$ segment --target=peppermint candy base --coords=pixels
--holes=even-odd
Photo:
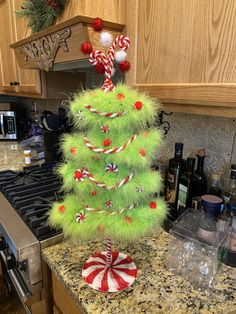
[[[137,269],[135,264],[131,258],[125,254],[118,252],[112,252],[112,259],[110,267],[106,262],[106,251],[97,253],[89,258],[84,265],[82,271],[82,276],[89,286],[96,290],[103,292],[117,292],[125,289],[129,287],[135,280],[137,276]]]

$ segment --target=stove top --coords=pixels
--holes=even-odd
[[[49,226],[47,222],[51,202],[61,200],[63,196],[61,192],[61,179],[56,175],[55,170],[56,163],[52,162],[40,165],[24,168],[23,171],[17,172],[9,170],[0,172],[0,191],[12,206],[34,234],[39,241],[44,240],[60,233],[60,231],[54,229]]]

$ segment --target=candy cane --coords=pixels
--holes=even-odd
[[[139,205],[137,204],[131,204],[131,205],[125,208],[120,209],[122,210],[114,211],[111,212],[107,210],[101,210],[90,207],[88,207],[84,208],[88,211],[95,213],[102,214],[107,214],[112,216],[113,215],[117,215],[121,214],[125,211],[129,210],[134,209]]]
[[[111,79],[112,71],[114,67],[115,49],[115,45],[116,47],[117,43],[122,50],[126,50],[128,49],[130,45],[130,41],[128,37],[123,35],[119,35],[114,41],[111,47],[109,48],[107,56],[101,51],[97,50],[91,52],[89,57],[89,61],[94,65],[101,63],[104,65],[105,71],[105,81],[102,87],[102,90],[106,92],[111,91],[115,88],[113,84]]]
[[[86,177],[93,182],[93,183],[99,187],[104,188],[108,190],[113,190],[121,187],[126,184],[133,178],[133,174],[132,173],[126,177],[126,178],[112,186],[108,186],[103,183],[98,181],[93,177],[91,173],[89,173],[86,169],[84,173],[88,176]]]
[[[88,148],[94,152],[98,153],[109,154],[118,153],[126,149],[126,147],[132,143],[137,137],[137,134],[133,134],[135,135],[132,135],[128,142],[124,144],[124,145],[120,147],[116,147],[111,149],[107,149],[99,148],[97,147],[92,145],[87,137],[84,138],[84,142],[87,147]]]
[[[108,56],[111,62],[113,63],[115,58],[115,45],[116,47],[117,43],[122,50],[127,50],[130,46],[130,40],[127,36],[123,35],[119,35],[114,41],[112,45],[109,49],[108,52]]]
[[[87,109],[91,111],[89,112],[95,113],[101,116],[103,116],[109,118],[114,118],[122,116],[126,114],[128,112],[117,112],[113,113],[109,112],[101,112],[94,108],[90,105],[85,105],[86,110]]]

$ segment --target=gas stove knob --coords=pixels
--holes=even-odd
[[[0,251],[2,251],[6,249],[7,247],[6,242],[3,236],[0,236]]]
[[[13,254],[9,254],[6,256],[6,260],[7,268],[8,270],[12,269],[16,267],[16,262],[15,258]]]

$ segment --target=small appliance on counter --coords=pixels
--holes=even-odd
[[[0,140],[16,140],[18,139],[17,120],[17,112],[15,111],[0,111]]]
[[[173,223],[173,225],[169,232],[169,242],[167,256],[167,268],[177,274],[180,275],[197,286],[197,287],[208,288],[212,287],[213,280],[219,268],[220,262],[225,262],[227,255],[228,238],[230,227],[230,223],[225,224],[222,230],[222,224],[219,228],[219,219],[199,210],[189,209]]]
[[[40,119],[40,126],[42,127],[43,131],[44,150],[45,154],[45,161],[48,162],[55,161],[59,161],[61,158],[61,153],[59,145],[60,138],[62,134],[70,132],[71,128],[68,117],[66,115],[66,111],[63,107],[58,109],[58,114],[55,114],[49,111],[44,110],[43,114]]]

